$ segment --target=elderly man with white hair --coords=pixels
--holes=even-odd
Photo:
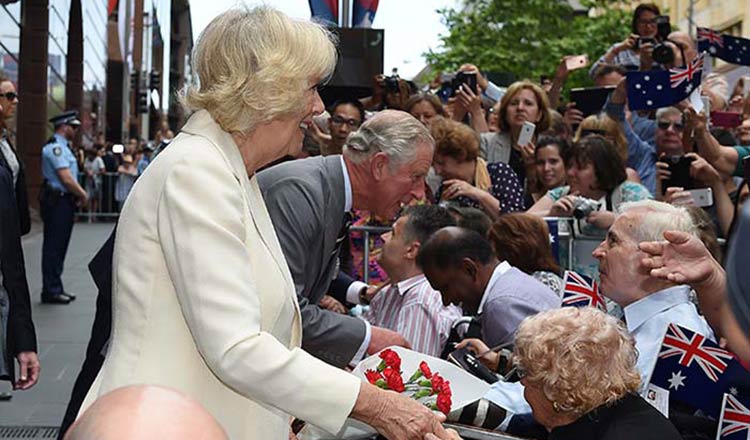
[[[640,265],[641,260],[649,255],[639,249],[639,243],[662,240],[664,231],[681,231],[697,238],[698,231],[686,208],[650,200],[622,203],[613,224],[608,231],[606,238],[593,252],[593,256],[599,260],[600,286],[601,292],[622,307],[628,333],[634,338],[636,348],[639,353],[636,368],[642,379],[640,393],[647,387],[646,383],[658,355],[667,326],[671,323],[675,323],[714,340],[714,332],[689,299],[690,287],[650,276]],[[531,409],[522,397],[523,389],[520,383],[496,382],[485,398],[516,414],[527,414]],[[501,426],[516,434],[523,434],[518,430],[519,422],[508,417]]]
[[[634,337],[639,354],[637,368],[645,382],[649,375],[655,359],[658,354],[665,331],[670,323],[675,323],[714,340],[713,331],[689,299],[690,287],[666,280],[654,278],[639,268],[639,261],[647,255],[638,249],[639,243],[660,240],[666,230],[683,232],[698,237],[698,231],[686,208],[649,200],[623,204],[604,241],[591,254],[599,260],[600,286],[601,292],[622,307],[628,332]]]

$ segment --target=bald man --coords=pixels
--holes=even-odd
[[[444,305],[462,304],[464,312],[477,316],[481,325],[482,339],[488,346],[493,347],[511,343],[516,330],[522,320],[541,311],[559,307],[560,299],[557,294],[529,275],[512,266],[506,261],[499,261],[486,238],[474,231],[458,227],[449,226],[437,231],[421,248],[416,260],[434,290],[440,291]]]
[[[117,440],[151,438],[166,440],[191,438],[205,440],[228,440],[227,435],[211,414],[192,398],[175,390],[163,387],[147,385],[134,385],[116,389],[98,398],[71,427],[64,437],[65,440]]]

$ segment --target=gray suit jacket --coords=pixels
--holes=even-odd
[[[360,319],[339,314],[320,308],[317,304],[328,290],[336,271],[338,255],[335,251],[336,240],[343,225],[345,198],[344,178],[339,155],[296,160],[283,163],[258,173],[257,178],[278,238],[294,281],[302,314],[303,332],[302,348],[317,357],[335,366],[343,367],[350,362],[365,338],[366,330],[364,322]]]

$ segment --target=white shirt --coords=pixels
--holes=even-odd
[[[20,165],[4,133],[0,138],[0,152],[5,158],[10,168],[13,178],[14,190],[17,183],[18,175],[20,171]]]
[[[669,324],[674,323],[714,340],[714,333],[703,317],[699,314],[694,304],[689,301],[690,286],[680,285],[655,292],[625,307],[624,314],[628,331],[635,339],[635,344],[639,354],[636,366],[642,379],[641,390],[645,388],[659,354],[665,333]]]
[[[350,179],[344,158],[340,155],[340,161],[344,179],[345,201],[344,212],[348,212],[352,210],[353,200],[352,188]],[[361,345],[349,364],[355,364],[361,361],[364,357],[371,340],[371,326],[369,322],[365,321],[366,331],[365,337]],[[358,281],[354,281],[347,289],[347,301],[355,304],[359,304],[359,293],[362,288],[366,288],[368,284]]]

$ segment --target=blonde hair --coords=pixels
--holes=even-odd
[[[628,144],[627,139],[619,123],[604,113],[599,115],[591,115],[585,118],[580,124],[572,141],[577,142],[581,139],[581,134],[583,130],[598,130],[604,132],[603,136],[612,141],[616,148],[618,154],[623,162],[627,163],[628,155]]]
[[[291,19],[277,10],[267,7],[231,9],[214,18],[200,35],[193,51],[193,69],[198,75],[200,84],[184,91],[184,103],[191,111],[206,109],[224,131],[248,134],[260,124],[281,117],[291,116],[301,112],[302,103],[307,101],[305,95],[311,87],[310,81],[324,81],[332,75],[336,61],[335,38],[323,26],[311,22]]]
[[[592,307],[565,307],[546,311],[525,319],[518,328],[515,341],[514,362],[526,372],[526,380],[539,385],[547,399],[551,401],[557,411],[583,415],[598,407],[614,402],[627,394],[636,392],[640,384],[640,376],[636,368],[637,354],[632,337],[627,334],[616,319]]]

